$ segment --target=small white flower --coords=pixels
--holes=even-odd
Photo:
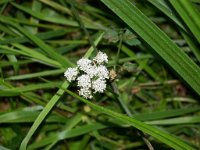
[[[64,74],[64,75],[67,79],[70,82],[74,80],[77,80],[77,85],[79,88],[78,93],[79,91],[79,95],[84,96],[82,97],[90,99],[93,97],[92,94],[97,92],[102,93],[105,91],[106,87],[106,79],[109,79],[109,72],[104,64],[108,62],[108,56],[104,53],[99,51],[95,58],[92,60],[90,60],[86,58],[81,58],[81,59],[77,61],[77,67],[75,68],[68,68]],[[77,75],[80,74],[79,76]]]
[[[94,93],[99,92],[99,93],[103,93],[106,88],[106,80],[101,78],[98,78],[98,79],[92,82],[92,88],[94,91]]]
[[[107,54],[103,53],[104,52],[99,51],[96,56],[96,58],[95,56],[93,60],[97,62],[97,64],[101,64],[106,63],[108,62],[108,58]]]
[[[64,75],[67,79],[69,82],[70,82],[76,79],[77,75],[78,75],[78,71],[77,68],[69,68],[65,71]]]
[[[77,78],[78,84],[79,87],[84,88],[90,88],[91,86],[91,80],[89,75],[84,74],[82,75]]]
[[[85,72],[88,74],[86,75],[89,75],[91,79],[95,76],[97,75],[97,70],[98,70],[96,65],[91,65],[90,67],[89,65]]]
[[[109,72],[105,66],[101,65],[97,67],[97,76],[101,78],[109,79]]]
[[[86,58],[80,58],[82,59],[78,60],[77,65],[79,68],[81,70],[85,72],[87,72],[87,70],[92,66],[91,62],[92,64],[92,61]]]
[[[87,98],[91,99],[93,97],[92,94],[91,90],[87,88],[80,88],[79,92],[79,96],[80,95],[87,99]]]

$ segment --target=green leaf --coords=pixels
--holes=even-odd
[[[200,69],[179,47],[178,49],[177,45],[163,32],[135,6],[129,1],[127,0],[100,0],[106,5],[124,21],[131,28],[145,41],[174,69],[200,96]]]

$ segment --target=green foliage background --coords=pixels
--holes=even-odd
[[[120,149],[170,149],[191,150],[200,148],[200,119],[199,115],[200,111],[199,101],[200,89],[200,49],[200,19],[199,15],[200,7],[200,0],[146,0],[142,1],[134,0],[103,0],[99,1],[85,0],[60,0],[56,1],[50,0],[36,0],[28,1],[0,0],[0,110],[0,149],[19,149],[23,150],[28,149],[65,149],[76,150],[103,149],[107,150]],[[64,79],[63,74],[68,67],[76,66],[76,61],[82,57],[92,58],[96,53],[98,49],[109,54],[108,68],[115,79],[108,81],[107,89],[104,94],[96,94],[93,99],[89,101],[77,95],[77,88],[75,83],[70,84]]]

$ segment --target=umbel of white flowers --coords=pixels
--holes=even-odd
[[[106,79],[109,79],[109,72],[106,67],[105,64],[108,63],[108,58],[107,54],[103,53],[104,52],[99,51],[97,55],[91,60],[87,58],[81,58],[81,59],[77,61],[77,67],[75,68],[68,68],[64,74],[64,75],[69,82],[75,81],[76,80],[77,81],[77,85],[79,88],[79,95],[83,96],[84,98],[88,98],[90,99],[94,96],[91,94],[96,93],[102,93],[105,91],[106,87]]]

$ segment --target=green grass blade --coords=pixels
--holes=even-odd
[[[31,128],[26,136],[23,140],[20,146],[20,150],[24,150],[28,149],[26,148],[28,143],[30,139],[37,129],[42,122],[46,117],[47,115],[52,109],[58,101],[61,96],[62,94],[63,96],[64,90],[60,89],[59,89],[55,95],[53,96],[49,102],[42,111],[37,118]],[[67,87],[68,87],[69,84],[66,82],[64,82],[61,87],[65,89]]]
[[[25,122],[27,123],[34,122],[37,117],[38,116],[40,112],[38,111],[22,110],[20,111],[15,111],[3,114],[0,115],[0,124],[5,123],[25,123]],[[45,121],[50,122],[64,123],[68,120],[64,117],[55,115],[52,115]],[[31,109],[30,107],[29,109]]]
[[[67,25],[72,26],[78,26],[78,22],[77,24],[76,22],[71,20],[67,20],[67,19],[61,16],[49,16],[51,15],[47,13],[37,12],[39,11],[34,11],[30,9],[23,6],[24,5],[20,5],[16,3],[11,2],[13,3],[10,3],[15,7],[31,15],[32,16],[33,16],[41,20],[42,20],[54,23]]]
[[[127,0],[117,0],[119,1],[111,0],[100,0],[106,5],[124,21],[130,27],[145,41],[174,69],[200,96],[200,69],[183,51],[174,44],[172,40],[153,23],[137,8],[129,1]]]
[[[11,88],[13,89],[8,89],[8,90],[6,89],[5,91],[9,92],[10,90],[11,94],[13,92],[20,92],[18,93],[22,92],[26,92],[40,89],[43,89],[48,88],[46,89],[58,87],[61,85],[61,82],[59,81],[56,82],[44,83],[30,84],[26,86]],[[4,90],[2,90],[1,89],[0,93],[4,92]]]
[[[198,61],[200,62],[200,52],[199,48],[197,44],[197,43],[196,39],[195,42],[187,33],[183,32],[181,32],[182,35],[185,40],[193,53]]]
[[[68,30],[60,29],[59,30],[53,31],[49,31],[41,33],[34,34],[37,36],[37,37],[43,40],[54,38],[56,37],[65,35],[65,34],[74,31],[69,29]],[[27,38],[25,37],[16,37],[14,38],[8,38],[0,41],[0,44],[4,44],[17,43],[23,43],[31,41]]]
[[[13,48],[7,47],[9,46],[4,46],[0,45],[0,50],[3,50],[2,53],[6,52],[4,53],[15,54],[19,54],[30,57],[38,61],[47,65],[48,65],[61,68],[62,67],[61,64],[56,61],[51,59],[51,58],[46,57],[46,55],[43,55],[43,54],[33,50],[29,48],[19,44],[12,44],[21,50],[17,50]],[[10,52],[12,53],[9,53]]]
[[[157,74],[151,67],[147,66],[145,66],[144,70],[155,80],[161,80],[159,76]],[[136,56],[136,54],[127,47],[128,46],[122,45],[122,51],[130,57],[133,58],[137,57]],[[141,60],[135,60],[139,65],[141,62]]]
[[[66,132],[69,131],[82,121],[82,114],[78,114],[69,119],[63,129],[64,130],[56,134],[54,134],[54,136],[59,137],[59,134],[63,133],[61,132]],[[50,137],[46,137],[48,138],[43,140],[49,141],[45,143],[48,144],[49,144],[45,149],[45,150],[49,150],[53,148],[52,147],[61,139],[57,138],[53,138],[55,139],[52,141],[47,139]],[[32,145],[31,144],[29,148],[31,149],[31,147],[35,145],[38,149],[38,143],[36,143]],[[51,137],[50,139],[52,139]],[[42,143],[44,143],[43,141]]]
[[[13,63],[13,68],[16,75],[19,71],[19,65],[17,63],[18,61],[15,55],[9,54],[7,56],[9,60],[10,63]]]
[[[167,119],[157,120],[153,121],[149,121],[145,122],[148,124],[157,125],[170,125],[185,124],[191,124],[200,123],[200,116],[190,116],[186,117],[179,117]]]
[[[76,27],[80,26],[79,25],[76,21],[69,19],[68,19],[63,16],[56,14],[58,15],[51,15],[51,13],[47,12],[42,12],[34,11],[23,6],[24,5],[19,5],[15,3],[11,2],[12,5],[21,10],[41,20],[42,20],[53,23],[65,25]],[[93,29],[99,29],[99,28],[103,29],[103,27],[95,24],[92,21],[84,25],[88,28]]]
[[[68,90],[66,90],[67,93],[73,96],[83,102],[87,104],[96,110],[102,113],[106,114],[111,117],[121,121],[130,125],[150,135],[164,143],[173,148],[179,150],[194,150],[194,148],[188,145],[179,139],[174,137],[173,136],[158,129],[152,126],[148,125],[133,118],[131,118],[123,114],[118,113],[108,109],[104,107],[99,106],[83,98],[72,92]]]
[[[66,130],[62,131],[55,135],[53,135],[49,137],[42,141],[34,143],[35,144],[30,145],[30,150],[34,149],[38,148],[37,149],[46,145],[50,144],[55,141],[57,140],[61,140],[73,137],[79,136],[93,131],[106,128],[107,126],[103,124],[99,123],[90,123],[92,124],[84,125],[83,125],[74,129],[67,131],[69,130]]]
[[[28,143],[30,139],[35,132],[43,121],[47,116],[52,109],[56,104],[60,98],[64,93],[64,90],[62,89],[66,89],[69,85],[67,81],[65,81],[61,86],[61,87],[57,92],[51,99],[44,108],[42,112],[39,115],[32,126],[25,138],[23,140],[20,146],[20,150],[26,150],[27,146]],[[100,41],[102,38],[104,33],[101,33],[94,42],[95,45],[97,45]],[[85,56],[89,57],[93,50],[94,50],[92,46],[87,52],[85,55]]]
[[[192,2],[189,1],[191,0],[170,0],[170,2],[178,13],[189,28],[200,44],[200,20],[199,13],[195,7],[196,6],[193,6]]]
[[[50,76],[59,74],[64,72],[66,70],[64,69],[57,69],[55,70],[51,70],[39,72],[35,73],[27,74],[12,76],[5,79],[7,80],[21,80],[33,78],[39,77]]]
[[[3,150],[12,150],[5,147],[0,145],[0,149]]]
[[[12,1],[14,0],[1,0],[0,2],[0,6],[1,5],[5,3],[7,3]]]
[[[54,51],[52,47],[49,46],[36,36],[24,28],[23,28],[19,25],[12,22],[8,20],[2,19],[5,17],[1,16],[0,17],[0,22],[3,22],[9,24],[14,27],[23,34],[27,37],[37,45],[45,52],[51,57],[56,60],[64,67],[68,67],[72,65],[67,59],[60,55],[56,52]]]
[[[168,6],[164,0],[148,0],[149,2],[161,11],[171,19],[180,27],[184,30],[186,31],[185,27],[184,27],[179,19],[173,12],[171,8],[171,7]]]
[[[162,111],[158,111],[146,113],[142,113],[134,115],[135,118],[141,121],[146,121],[155,120],[167,118],[172,117],[179,116],[191,113],[200,111],[200,107],[192,107],[194,108],[189,108],[177,109]]]

